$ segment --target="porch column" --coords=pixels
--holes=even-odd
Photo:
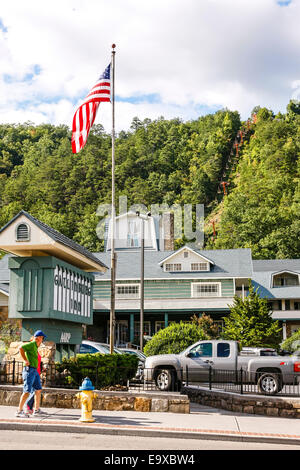
[[[166,313],[164,314],[165,328],[168,327],[168,313]]]
[[[286,326],[286,322],[284,321],[283,320],[282,326],[282,330],[283,340],[286,340],[287,338]]]
[[[134,339],[134,315],[132,312],[130,315],[130,343],[133,343]]]

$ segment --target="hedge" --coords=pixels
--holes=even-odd
[[[94,387],[98,389],[118,384],[126,384],[128,380],[134,377],[137,371],[139,359],[135,355],[127,354],[106,354],[97,353],[93,354],[79,354],[68,359],[64,358],[61,363],[56,363],[56,370],[61,373],[64,372],[66,385],[71,385],[78,389],[85,377],[89,377]]]
[[[178,354],[185,350],[186,348],[200,340],[209,339],[209,336],[197,324],[180,321],[180,323],[174,323],[156,333],[150,341],[145,345],[144,352],[146,356],[165,354]]]
[[[291,354],[295,354],[300,355],[300,330],[299,328],[296,332],[280,344],[282,350],[286,350],[287,351]]]

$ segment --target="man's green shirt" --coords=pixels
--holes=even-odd
[[[37,368],[38,366],[38,349],[37,345],[35,341],[31,341],[23,345],[22,346],[30,366],[33,367]]]

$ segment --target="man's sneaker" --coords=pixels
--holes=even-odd
[[[34,410],[32,416],[40,416],[45,414],[47,414],[39,409],[38,410]]]
[[[15,414],[16,417],[23,418],[28,418],[29,416],[30,415],[26,412],[22,410],[21,411],[17,410]]]

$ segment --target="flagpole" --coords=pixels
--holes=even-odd
[[[116,269],[115,239],[115,47],[117,47],[113,43],[112,48],[111,70],[112,86],[111,100],[112,104],[112,201],[111,222],[112,220],[111,229],[111,297],[110,320],[110,353],[112,354],[114,350],[115,321],[115,291]]]

